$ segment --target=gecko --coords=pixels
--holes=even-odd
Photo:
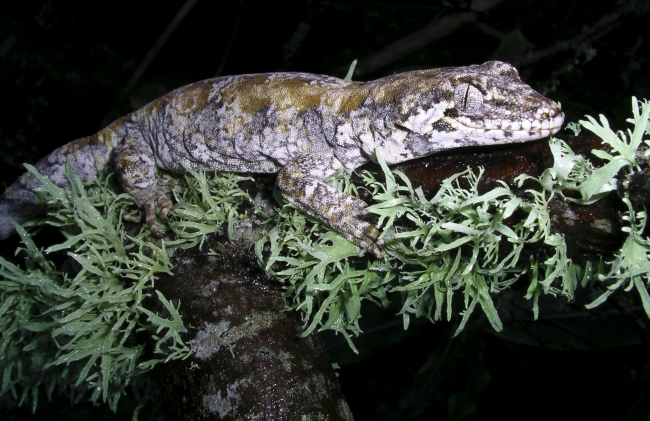
[[[73,171],[86,183],[111,164],[123,189],[133,197],[143,218],[155,236],[163,235],[156,222],[166,218],[173,205],[155,176],[157,169],[182,172],[187,169],[247,173],[277,173],[276,185],[284,198],[302,211],[324,222],[352,243],[380,258],[385,244],[377,228],[368,221],[365,202],[326,185],[322,180],[338,171],[349,173],[369,161],[376,161],[379,153],[388,165],[455,148],[527,142],[549,136],[561,129],[564,117],[559,104],[543,96],[522,81],[517,70],[509,64],[491,60],[483,64],[402,72],[369,82],[351,81],[323,75],[289,72],[227,76],[200,81],[177,89],[117,120],[95,134],[63,145],[35,164],[37,170],[59,187],[69,187],[64,172],[68,159]],[[13,223],[21,223],[44,211],[33,204],[41,183],[28,171],[7,188],[0,198],[0,240],[16,232]]]

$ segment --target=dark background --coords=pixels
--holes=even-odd
[[[352,59],[362,59],[423,28],[432,21],[470,12],[467,1],[384,0],[198,1],[184,17],[136,81],[133,74],[185,2],[142,0],[80,3],[57,0],[9,2],[0,7],[1,181],[10,184],[22,171],[22,162],[33,162],[64,143],[93,133],[113,120],[178,86],[217,75],[280,71],[303,71],[343,77]],[[638,420],[650,417],[648,373],[648,321],[632,294],[621,293],[593,312],[582,306],[591,299],[586,291],[572,303],[549,299],[542,301],[541,318],[534,323],[523,296],[525,284],[499,295],[498,304],[505,327],[503,334],[494,333],[477,311],[461,336],[450,339],[459,320],[446,323],[414,322],[406,333],[395,311],[380,311],[368,305],[362,324],[365,332],[356,342],[362,354],[355,356],[340,337],[324,335],[334,361],[341,365],[339,379],[357,420],[499,419],[579,419]],[[505,0],[443,37],[357,76],[354,80],[367,80],[410,69],[473,64],[496,58],[516,64],[524,80],[545,95],[561,102],[569,122],[587,115],[605,114],[615,128],[623,128],[630,113],[630,97],[650,98],[649,1],[533,0]],[[131,400],[125,398],[123,408],[115,416],[104,407],[69,406],[64,398],[43,405],[32,419],[130,419]],[[28,419],[30,410],[11,411],[7,419]]]

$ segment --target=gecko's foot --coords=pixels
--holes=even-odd
[[[130,222],[141,223],[144,219],[153,235],[159,238],[163,237],[165,233],[161,231],[157,224],[157,220],[165,221],[169,213],[173,207],[173,203],[162,191],[158,190],[140,206],[141,209],[135,214],[124,214],[123,219]],[[156,205],[160,206],[160,211],[156,214]]]
[[[133,197],[140,211],[138,215],[125,215],[124,220],[141,222],[143,217],[153,234],[159,238],[165,234],[159,229],[156,223],[158,219],[165,220],[173,204],[165,193],[170,191],[172,185],[155,178],[157,167],[150,146],[137,137],[127,135],[115,150],[115,169],[123,189]],[[156,212],[156,206],[160,206],[160,212]]]
[[[349,241],[354,244],[372,253],[377,259],[383,259],[383,254],[381,250],[386,246],[383,240],[379,238],[381,233],[375,226],[362,220],[356,219],[353,224],[353,228],[345,231],[341,230],[341,234]]]

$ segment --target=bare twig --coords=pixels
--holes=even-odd
[[[220,76],[222,74],[224,67],[237,34],[241,20],[243,9],[244,0],[240,0],[236,20],[229,41],[223,54],[220,63],[214,77]]]
[[[486,34],[500,40],[504,39],[507,35],[506,33],[500,31],[493,28],[487,24],[482,22],[474,22],[474,26],[475,26],[480,30]]]
[[[478,18],[480,12],[483,12],[499,4],[503,0],[473,0],[469,7],[470,12],[462,12],[456,13],[433,20],[424,27],[413,33],[388,45],[381,50],[369,56],[359,60],[355,74],[359,75],[373,71],[415,51],[434,41],[452,33],[465,24],[474,21]]]
[[[159,37],[135,70],[132,76],[125,87],[125,92],[129,92],[135,85],[151,63],[173,32],[187,15],[192,8],[199,0],[187,0],[174,17],[168,26]]]
[[[509,34],[500,31],[483,22],[473,22],[475,27],[480,30],[484,33],[497,39],[502,40],[506,38]],[[524,47],[527,49],[535,48],[535,44],[525,39],[521,39],[525,43]]]
[[[464,24],[473,21],[478,17],[478,13],[472,12],[465,12],[449,15],[432,21],[424,27],[413,33],[388,45],[381,50],[369,56],[359,60],[355,73],[359,75],[373,71],[395,61],[404,56],[425,46],[433,41],[443,37],[455,31]]]
[[[472,0],[469,7],[471,11],[478,12],[484,12],[494,7],[498,4],[504,0]]]
[[[292,35],[289,40],[284,46],[284,55],[283,60],[286,64],[294,56],[306,38],[309,30],[311,29],[311,24],[303,21],[304,22],[299,22],[296,29]]]

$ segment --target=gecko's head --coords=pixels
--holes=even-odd
[[[394,123],[393,136],[412,157],[424,156],[437,151],[466,146],[478,146],[530,141],[550,136],[560,130],[564,117],[559,104],[542,96],[521,80],[516,69],[507,63],[493,61],[478,65],[413,72],[408,75],[411,84],[399,105],[398,119]],[[396,162],[405,160],[395,157]]]

